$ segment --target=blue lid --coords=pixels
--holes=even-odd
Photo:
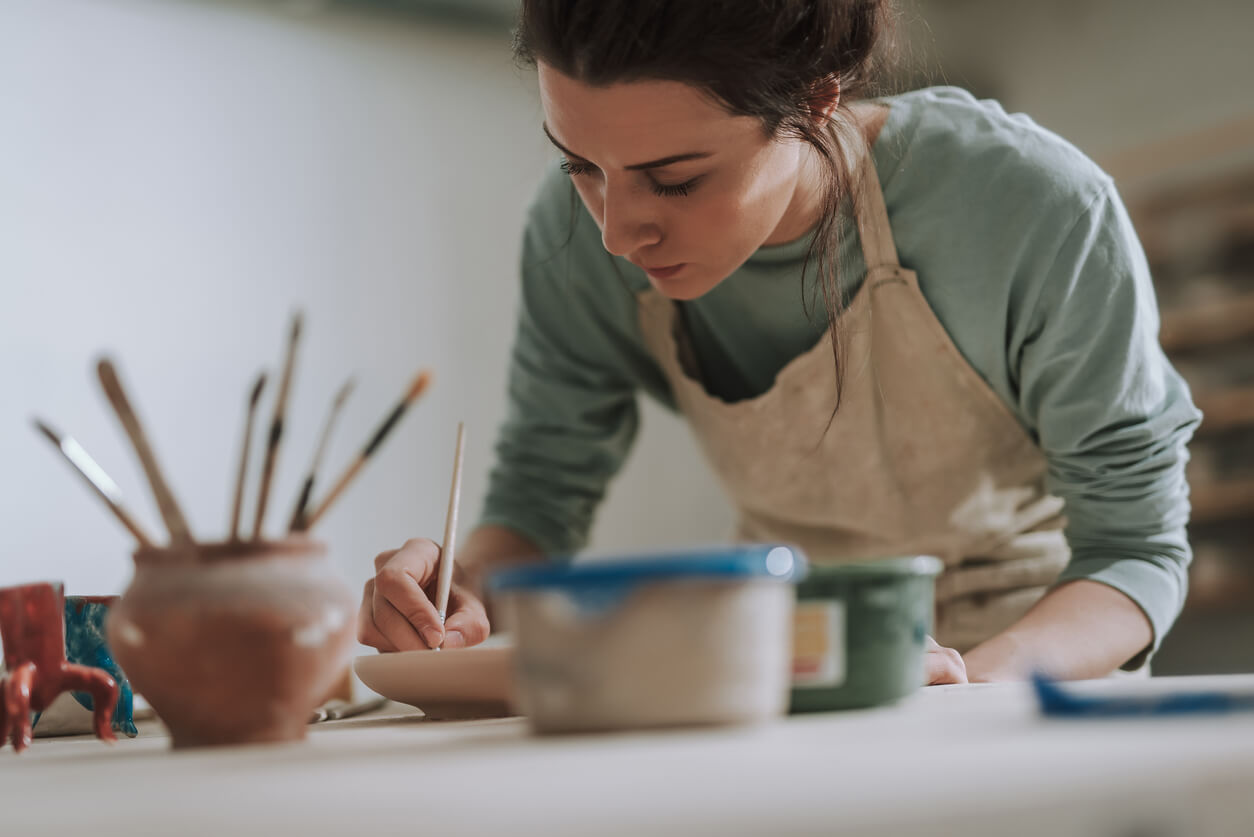
[[[585,589],[591,587],[632,585],[654,581],[693,578],[725,579],[746,578],[764,578],[785,581],[798,580],[806,574],[806,560],[798,548],[777,544],[756,544],[740,546],[684,550],[629,557],[573,561],[569,557],[554,563],[508,569],[493,573],[487,580],[488,590],[495,592],[543,589]]]

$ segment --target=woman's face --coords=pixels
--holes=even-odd
[[[703,295],[738,268],[759,246],[786,242],[803,236],[818,218],[817,202],[809,173],[814,165],[809,147],[795,138],[768,139],[757,118],[731,115],[695,88],[677,81],[640,81],[593,88],[540,63],[538,75],[546,132],[565,157],[564,163],[582,200],[600,228],[606,250],[643,268],[658,291],[673,299],[692,299]]]

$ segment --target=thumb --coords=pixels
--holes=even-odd
[[[450,592],[449,605],[449,613],[444,624],[444,647],[460,647],[477,645],[486,639],[490,631],[490,626],[483,603],[462,587],[455,585]]]

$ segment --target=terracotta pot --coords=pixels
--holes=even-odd
[[[116,658],[138,693],[143,694],[169,729],[174,748],[299,740],[305,736],[309,717],[347,667],[354,634],[355,599],[329,565],[322,543],[298,537],[276,542],[199,544],[195,548],[142,550],[135,554],[135,574],[129,587],[110,613],[107,633]]]

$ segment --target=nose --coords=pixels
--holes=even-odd
[[[631,184],[607,184],[603,192],[602,213],[602,231],[603,245],[607,251],[616,256],[626,256],[643,248],[660,242],[662,237],[660,226],[652,215],[649,198]]]

